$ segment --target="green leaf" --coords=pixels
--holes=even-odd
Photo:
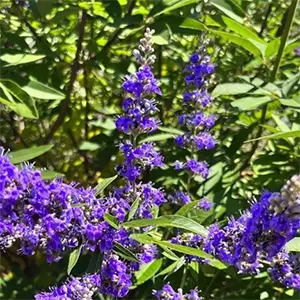
[[[193,201],[181,207],[181,208],[174,214],[183,216],[185,215],[195,207],[201,200],[195,200],[197,201]]]
[[[113,216],[108,213],[105,213],[103,219],[104,217],[104,220],[110,224],[113,228],[118,229],[118,223],[116,217]]]
[[[285,97],[289,97],[288,96],[293,89],[294,86],[299,82],[300,78],[300,72],[294,76],[291,78],[290,78],[284,82],[282,87],[282,91]]]
[[[186,18],[180,25],[179,27],[203,31],[208,29],[204,24],[195,19],[191,18]]]
[[[162,259],[157,259],[149,263],[145,264],[142,265],[139,271],[136,272],[135,275],[137,281],[135,285],[137,286],[142,284],[151,278],[158,272],[162,265]]]
[[[49,170],[41,170],[42,178],[44,180],[50,180],[61,177],[65,176],[64,174]]]
[[[36,119],[36,118],[32,113],[32,112],[25,104],[21,103],[12,103],[0,97],[0,102],[5,105],[9,107],[12,110],[19,115],[24,117],[27,118],[31,118]]]
[[[269,42],[265,50],[265,52],[264,56],[269,59],[275,56],[278,52],[278,51],[280,44],[281,38],[279,37]]]
[[[100,145],[96,143],[88,141],[85,141],[80,145],[79,150],[86,151],[94,151],[100,149]]]
[[[268,96],[263,96],[265,97],[248,97],[242,98],[238,100],[231,102],[231,106],[236,107],[244,111],[256,109],[256,108],[273,100],[272,98]]]
[[[195,221],[191,219],[178,215],[171,215],[167,216],[162,216],[156,219],[142,219],[129,221],[122,224],[125,227],[145,227],[149,226],[168,227],[173,227],[183,229],[192,232],[200,234],[205,237],[208,233],[207,229]]]
[[[32,80],[25,86],[23,86],[23,90],[29,94],[32,97],[40,99],[53,100],[61,100],[65,98],[65,95],[60,92],[37,81],[33,80]]]
[[[75,266],[79,258],[81,253],[82,245],[81,246],[72,251],[69,256],[69,260],[67,270],[67,274],[70,275],[72,270]]]
[[[154,18],[162,14],[164,14],[185,6],[196,3],[199,1],[197,0],[178,0],[176,3],[168,7],[167,7],[161,11],[157,13],[153,16]]]
[[[297,100],[291,99],[281,99],[279,100],[281,104],[287,106],[291,107],[295,107],[300,108],[300,102],[295,101]]]
[[[237,15],[234,11],[231,3],[232,3],[231,1],[219,0],[210,0],[210,4],[211,4],[220,10],[225,14],[231,18],[232,19],[240,23],[243,23],[243,18]]]
[[[134,216],[139,206],[140,202],[140,197],[137,197],[132,204],[130,208],[129,214],[128,215],[128,219],[126,220],[130,221]]]
[[[29,148],[15,151],[9,153],[9,154],[11,158],[11,162],[14,164],[18,164],[32,159],[42,155],[43,154],[49,151],[55,145],[44,145],[42,146],[33,147]]]
[[[40,60],[45,57],[45,55],[29,54],[23,53],[25,54],[2,54],[4,55],[0,56],[0,60],[7,62],[9,64],[5,66],[7,67],[10,66],[13,66],[21,64],[25,64],[33,62]]]
[[[282,138],[295,137],[300,138],[300,130],[291,130],[293,131],[277,133],[271,135],[265,136],[255,139],[248,140],[244,143],[255,141],[257,140],[274,139],[278,139]]]
[[[169,43],[169,41],[167,39],[160,35],[153,35],[152,38],[153,42],[158,45],[168,45]]]
[[[261,44],[265,48],[267,44],[267,43],[258,36],[256,32],[250,29],[236,21],[232,19],[225,16],[222,16],[222,18],[227,27],[228,28],[237,33],[243,37],[247,39],[254,40]]]
[[[300,237],[295,237],[295,238],[289,241],[286,245],[286,246],[289,252],[290,251],[300,252]]]
[[[99,271],[101,268],[102,263],[103,259],[103,253],[102,253],[95,251],[93,253],[86,271],[86,273],[91,274],[93,274]]]
[[[215,97],[217,97],[221,95],[234,95],[243,94],[249,92],[254,87],[250,84],[244,83],[224,83],[222,84],[218,84],[214,90],[213,89],[212,95]]]
[[[151,141],[161,141],[166,140],[172,138],[174,138],[174,134],[164,133],[161,133],[157,134],[151,135],[145,138],[138,142],[140,143],[140,144]]]
[[[6,88],[9,92],[11,94],[21,102],[28,107],[32,114],[35,118],[38,118],[38,114],[34,100],[22,89],[19,85],[12,81],[7,79],[1,79],[1,82]]]
[[[120,255],[121,254],[125,258],[124,256],[126,256],[126,259],[137,262],[140,262],[138,258],[135,256],[133,252],[128,249],[124,247],[120,244],[118,242],[114,242],[115,248],[115,249],[119,250],[116,252]]]
[[[164,279],[165,280],[170,275],[178,271],[185,263],[185,261],[184,256],[183,256],[163,270],[158,274],[155,276],[157,277],[168,274],[167,275]]]
[[[138,241],[139,242],[150,244],[155,244],[162,247],[166,247],[172,250],[182,253],[199,257],[209,259],[209,264],[219,269],[225,269],[228,267],[220,261],[215,258],[211,255],[199,249],[194,248],[175,244],[173,244],[167,241],[160,241],[153,238],[152,238],[146,234],[131,234],[130,237]]]
[[[176,135],[181,135],[185,133],[183,131],[176,128],[168,127],[164,127],[160,126],[158,127],[159,131],[161,131],[169,133]]]
[[[119,176],[117,175],[107,178],[102,179],[102,180],[96,187],[96,191],[95,196],[96,196],[102,193],[108,185],[109,185]]]
[[[260,57],[261,53],[261,49],[258,49],[260,48],[256,46],[254,42],[237,35],[230,33],[217,30],[212,30],[210,31],[220,36],[226,40],[231,42],[242,47],[243,48],[254,55],[256,57]]]
[[[37,8],[39,13],[42,18],[46,17],[45,16],[51,12],[53,4],[53,0],[38,0],[37,4]]]

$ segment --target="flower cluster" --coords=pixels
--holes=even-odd
[[[129,96],[123,102],[124,115],[117,117],[116,124],[117,129],[129,135],[136,136],[142,133],[148,133],[157,129],[158,121],[153,117],[153,113],[157,112],[156,101],[151,97],[156,94],[161,95],[161,91],[155,78],[152,72],[151,67],[155,60],[155,55],[150,53],[154,53],[152,37],[154,31],[147,28],[143,39],[140,40],[139,49],[136,49],[132,52],[141,66],[135,74],[127,76],[122,86],[124,90]]]
[[[189,149],[193,157],[196,151],[213,149],[215,146],[215,141],[209,132],[215,122],[215,117],[211,115],[205,115],[204,110],[209,104],[213,98],[207,93],[210,77],[214,71],[214,66],[211,62],[210,58],[206,51],[206,43],[204,42],[195,53],[191,55],[189,63],[184,71],[188,74],[184,79],[188,90],[184,93],[183,98],[185,105],[185,112],[178,117],[178,124],[185,128],[185,132],[182,136],[177,136],[175,140],[179,147]],[[204,162],[199,162],[193,158],[180,166],[186,169],[193,174],[201,175],[203,178],[207,178],[208,174],[208,165]]]
[[[258,273],[261,266],[260,260],[272,261],[276,256],[284,247],[288,241],[295,237],[300,226],[299,201],[300,176],[296,175],[282,188],[281,193],[271,193],[267,192],[263,194],[259,202],[254,202],[249,210],[236,220],[232,219],[224,229],[220,229],[217,225],[212,225],[206,242],[204,248],[207,252],[218,256],[227,263],[235,265],[239,268],[240,272],[251,273]]]
[[[278,281],[288,288],[300,289],[300,257],[299,253],[296,254],[292,253],[288,253],[283,251],[279,252],[273,260],[270,267],[268,268],[268,272],[270,273],[273,280]]]
[[[153,292],[154,296],[159,300],[199,300],[203,299],[203,298],[199,296],[199,294],[197,290],[190,290],[190,292],[184,295],[182,289],[178,289],[177,293],[175,290],[174,292],[174,290],[170,284],[167,284],[163,286],[162,290],[156,291]]]
[[[95,294],[101,285],[101,279],[99,275],[95,274],[93,275],[86,275],[83,277],[71,277],[69,281],[59,287],[54,288],[51,292],[44,292],[36,295],[35,298],[37,300],[50,300],[61,299],[84,300],[91,300],[93,295]]]

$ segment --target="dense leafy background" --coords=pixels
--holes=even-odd
[[[215,98],[212,111],[219,116],[214,132],[218,140],[217,151],[205,154],[205,158],[211,166],[211,176],[205,181],[196,178],[191,188],[194,201],[205,195],[216,204],[213,213],[189,213],[191,217],[206,226],[215,219],[221,222],[228,216],[248,207],[247,201],[258,196],[263,188],[277,191],[290,176],[299,172],[300,102],[299,82],[300,78],[300,57],[293,52],[300,44],[300,9],[296,12],[293,24],[287,33],[292,17],[287,8],[296,4],[296,0],[257,1],[239,0],[107,0],[97,1],[49,0],[26,1],[0,1],[1,44],[1,76],[0,81],[1,145],[13,152],[14,164],[29,160],[36,161],[36,167],[44,169],[44,177],[48,179],[63,175],[66,181],[78,181],[85,186],[96,186],[102,179],[115,175],[114,165],[121,160],[117,145],[122,137],[115,129],[114,118],[121,110],[122,93],[121,86],[123,75],[136,70],[131,53],[147,26],[156,30],[155,41],[157,59],[155,73],[162,83],[163,96],[159,98],[160,117],[162,121],[160,131],[144,139],[156,141],[165,157],[166,167],[144,175],[143,181],[152,180],[169,192],[184,187],[186,178],[173,171],[173,162],[185,154],[174,146],[173,136],[177,134],[176,115],[181,108],[183,85],[182,68],[198,42],[198,36],[205,32],[210,40],[209,51],[217,67],[211,91]],[[224,271],[207,266],[200,270],[194,265],[187,278],[186,286],[191,288],[198,284],[206,298],[243,299],[299,299],[299,294],[276,285],[263,273],[256,277],[237,276],[231,269]],[[67,271],[67,258],[56,264],[48,265],[39,253],[34,257],[23,257],[11,249],[1,257],[1,275],[2,295],[4,299],[30,299],[33,294],[65,279]],[[165,270],[170,264],[179,269],[176,273],[170,273],[166,280],[178,286],[182,277],[182,260],[170,256],[169,260],[160,260],[140,274],[136,289],[131,292],[127,299],[149,299],[153,288],[160,287],[163,279],[172,268]],[[86,268],[90,257],[82,255],[72,273],[78,274]],[[162,214],[174,213],[178,208],[163,206]],[[146,278],[153,278],[144,285]],[[121,184],[118,178],[113,184]]]

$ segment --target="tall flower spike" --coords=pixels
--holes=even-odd
[[[200,175],[204,178],[207,178],[208,174],[208,166],[204,161],[198,162],[194,157],[197,151],[213,149],[215,146],[215,139],[210,135],[209,131],[215,122],[215,117],[211,115],[205,115],[204,110],[212,100],[212,98],[207,91],[210,81],[210,77],[214,71],[214,67],[206,50],[207,42],[203,42],[196,52],[191,55],[189,62],[184,71],[185,71],[186,75],[184,79],[186,84],[187,91],[183,94],[184,105],[183,113],[178,118],[178,122],[185,130],[184,134],[176,137],[175,141],[179,147],[188,149],[192,158],[186,161],[181,167],[187,169],[190,174],[195,174]]]
[[[124,199],[131,204],[135,199],[140,198],[140,206],[134,217],[152,218],[152,207],[161,205],[165,200],[162,191],[153,188],[151,184],[141,185],[136,182],[146,168],[150,169],[163,166],[163,157],[156,151],[154,143],[144,143],[138,146],[138,139],[139,135],[151,132],[157,129],[159,122],[154,116],[157,111],[155,96],[162,94],[157,81],[152,72],[152,66],[155,60],[152,37],[154,31],[147,28],[143,38],[140,41],[139,47],[132,52],[140,66],[137,72],[134,74],[126,76],[122,87],[125,92],[125,98],[123,102],[123,106],[124,114],[118,117],[116,121],[116,127],[121,131],[130,137],[130,141],[125,141],[120,144],[120,149],[125,158],[124,162],[116,167],[117,172],[126,180],[125,188],[116,190],[114,197]]]

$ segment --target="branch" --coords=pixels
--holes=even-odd
[[[82,44],[84,36],[85,31],[85,27],[87,15],[86,11],[84,11],[83,10],[81,19],[79,25],[79,30],[77,44],[76,46],[77,48],[75,57],[71,67],[71,71],[70,80],[67,88],[66,95],[66,96],[61,106],[60,110],[59,115],[52,127],[47,135],[44,140],[44,143],[49,143],[55,133],[63,123],[66,116],[69,110],[69,106],[71,94],[72,93],[78,70],[80,69],[80,65],[79,60],[82,49]]]

